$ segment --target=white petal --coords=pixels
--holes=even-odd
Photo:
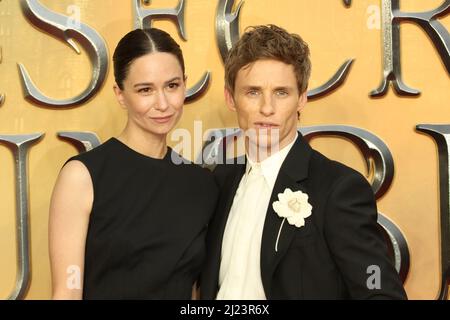
[[[312,206],[310,205],[309,205],[302,207],[302,208],[300,212],[300,215],[304,218],[309,217],[312,213]]]
[[[297,198],[301,197],[304,193],[301,191],[299,190],[294,192],[294,196]]]
[[[301,227],[305,225],[305,221],[302,217],[301,219],[297,219],[296,223],[295,221],[295,226],[297,227]]]
[[[287,188],[288,189],[285,189],[283,193],[279,193],[278,196],[279,200],[282,202],[288,202],[291,197],[292,193],[293,193],[291,189]]]
[[[297,215],[293,216],[287,217],[288,223],[292,225],[296,225],[296,227],[299,222],[299,220],[303,220],[302,218]]]
[[[287,220],[290,225],[295,225],[295,217],[291,216],[286,218],[288,219]]]
[[[307,202],[308,202],[308,198],[309,198],[307,194],[303,193],[300,197],[301,197],[302,201]]]
[[[290,188],[286,188],[284,192],[284,193],[288,195],[292,195],[293,193],[293,192]]]
[[[282,205],[280,201],[277,201],[273,202],[272,206],[275,212],[279,214],[280,210],[281,212],[281,207]]]
[[[279,211],[278,214],[280,217],[287,218],[291,216],[292,214],[291,210],[285,206],[281,206]]]

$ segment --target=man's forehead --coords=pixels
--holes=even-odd
[[[294,67],[292,64],[288,64],[282,61],[277,59],[267,58],[262,58],[257,60],[256,60],[249,63],[245,65],[239,69],[239,72],[248,72],[252,70],[255,65],[261,66],[262,65],[266,67],[270,67],[285,68],[290,69],[288,68],[294,69]]]
[[[290,65],[280,61],[271,59],[261,59],[246,65],[240,69],[237,75],[236,82],[238,82],[242,85],[255,85],[268,84],[285,87],[288,86],[295,85],[296,79],[293,65]],[[245,84],[240,82],[245,81]]]

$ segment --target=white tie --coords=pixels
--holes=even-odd
[[[267,193],[268,186],[262,173],[260,164],[257,163],[252,165],[243,185],[236,194],[237,206],[232,218],[228,221],[225,232],[224,239],[225,244],[222,258],[221,271],[223,280],[221,284],[217,299],[265,299],[265,296],[260,274],[260,247],[265,215],[261,215],[260,211],[256,210],[257,205],[261,202],[260,196]],[[222,265],[228,263],[228,265]]]

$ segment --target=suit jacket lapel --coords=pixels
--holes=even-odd
[[[226,193],[222,196],[224,197],[223,208],[220,212],[218,216],[219,221],[218,222],[218,231],[217,235],[218,239],[218,245],[222,246],[222,240],[224,233],[230,210],[238,187],[241,179],[245,172],[245,164],[237,165],[235,171],[228,178],[225,184],[223,189]],[[218,250],[219,252],[222,250]]]
[[[300,134],[297,139],[282,165],[273,189],[266,216],[263,232],[261,248],[261,275],[266,297],[270,299],[272,275],[278,263],[286,252],[295,234],[296,228],[285,221],[282,228],[278,242],[277,253],[275,250],[275,246],[280,228],[283,221],[273,209],[272,205],[274,201],[278,201],[278,194],[283,192],[287,187],[294,191],[298,190],[307,191],[302,189],[300,182],[306,179],[308,175],[309,160],[311,155],[311,148]]]
[[[215,220],[208,231],[213,237],[209,240],[211,244],[211,251],[210,253],[212,257],[209,260],[211,264],[208,268],[209,274],[208,280],[209,286],[207,287],[211,289],[211,298],[208,294],[208,299],[214,299],[217,292],[218,281],[221,261],[222,242],[226,225],[231,207],[233,203],[234,197],[241,179],[245,172],[245,164],[237,164],[239,165],[234,165],[233,172],[229,174],[222,188],[223,194],[219,202],[220,207],[217,212]]]

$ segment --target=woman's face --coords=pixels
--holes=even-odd
[[[174,54],[166,53],[156,52],[145,55],[134,60],[129,69],[128,74],[123,83],[123,91],[116,85],[114,88],[118,101],[128,112],[128,125],[157,135],[166,135],[176,124],[181,116],[185,97],[185,84],[184,75],[179,62]]]

